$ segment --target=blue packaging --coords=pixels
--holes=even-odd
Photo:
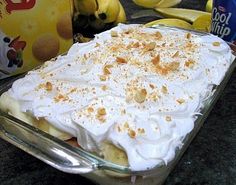
[[[230,42],[234,44],[236,44],[236,0],[215,0],[213,1],[212,20],[211,29],[211,33],[216,35],[220,37],[224,40]]]

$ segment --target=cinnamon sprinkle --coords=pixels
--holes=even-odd
[[[156,45],[156,43],[155,42],[151,42],[147,44],[143,47],[148,51],[151,51],[155,49]]]
[[[158,30],[155,34],[156,39],[158,39],[158,40],[162,38],[162,35]]]
[[[185,62],[185,66],[188,67],[193,68],[193,66],[195,63],[196,62],[190,59],[189,60]]]
[[[151,62],[154,64],[152,65],[156,65],[160,63],[160,55],[158,53],[158,55],[151,60]]]
[[[213,42],[212,45],[215,46],[220,46],[220,42]]]
[[[53,83],[48,82],[47,81],[45,87],[47,91],[52,91],[52,87],[53,89],[52,84]]]
[[[138,128],[138,133],[140,134],[144,134],[145,133],[145,129],[143,128]]]
[[[112,73],[111,72],[110,68],[114,67],[111,65],[105,65],[103,69],[103,71],[104,75],[108,75]]]
[[[116,60],[117,63],[120,64],[127,64],[127,62],[124,58],[120,57],[117,57]]]
[[[94,112],[94,109],[92,107],[88,107],[87,111],[90,113]]]
[[[57,102],[61,101],[65,101],[69,100],[69,97],[61,94],[57,95],[55,98],[54,96],[54,101]]]
[[[176,101],[180,104],[182,104],[186,101],[183,99],[178,99]]]
[[[164,94],[167,94],[168,92],[168,90],[166,86],[162,86],[161,92]]]
[[[179,56],[179,51],[175,51],[177,52],[171,57],[174,58]]]
[[[100,78],[101,81],[106,81],[106,77],[107,78],[105,75],[101,75]]]
[[[186,38],[189,39],[191,38],[191,33],[188,32],[186,35]]]
[[[106,109],[104,108],[99,108],[97,111],[98,116],[99,115],[103,115],[101,116],[106,115]]]
[[[133,140],[136,136],[136,132],[134,130],[130,129],[128,133],[128,134]]]
[[[137,90],[136,95],[135,93],[134,100],[138,103],[143,103],[145,101],[147,94],[147,93],[146,89],[140,89],[142,90]]]
[[[160,62],[160,56],[159,54],[151,60],[152,64],[155,65],[156,69],[157,72],[163,75],[167,75],[169,72],[174,71],[178,69],[180,65],[180,63],[175,61],[165,65],[161,65]]]

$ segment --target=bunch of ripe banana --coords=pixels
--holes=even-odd
[[[122,5],[119,0],[74,0],[75,13],[74,18],[74,29],[77,31],[85,33],[92,33],[92,34],[109,29],[119,23],[123,23],[126,22],[126,14],[124,9]]]
[[[174,6],[178,5],[183,0],[133,0],[134,3],[140,6],[147,8],[151,8],[155,10],[160,17],[160,14],[163,18],[164,19],[160,19],[147,23],[146,26],[149,27],[154,27],[160,25],[172,26],[187,29],[192,29],[205,32],[210,32],[211,24],[211,15],[213,0],[207,0],[206,9],[206,11],[204,11],[189,9],[173,7]],[[142,15],[139,11],[139,17],[141,16],[140,15],[144,17],[153,16],[153,11],[145,11]],[[136,16],[130,16],[132,17],[130,18],[134,17]]]

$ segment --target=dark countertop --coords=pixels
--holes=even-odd
[[[189,147],[180,161],[167,179],[165,185],[236,185],[236,106],[236,73],[235,70],[222,95],[213,109],[210,114],[204,125]],[[34,184],[35,185],[65,185],[94,185],[90,181],[78,175],[67,174],[59,171],[47,165],[10,144],[0,139],[0,185],[19,185],[23,184],[28,185]],[[206,0],[186,0],[182,2],[181,6],[190,8],[201,9],[205,6]],[[129,17],[135,10],[141,9],[133,6],[131,0],[127,1],[123,0],[125,2]],[[2,84],[4,80],[0,80],[0,84]],[[138,20],[143,21],[144,19]]]

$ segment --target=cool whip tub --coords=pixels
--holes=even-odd
[[[194,123],[205,103],[212,96],[214,87],[219,85],[224,77],[226,72],[234,59],[230,49],[226,43],[218,37],[211,35],[200,36],[186,31],[164,28],[155,29],[143,27],[142,25],[121,25],[97,35],[94,40],[88,43],[80,43],[74,44],[65,56],[60,56],[55,60],[49,61],[40,68],[29,72],[25,77],[14,82],[11,88],[1,96],[0,101],[1,109],[55,136],[66,140],[72,137],[76,137],[79,145],[87,151],[94,152],[117,164],[127,164],[131,171],[146,171],[164,163],[168,166],[175,156],[176,149],[181,149],[185,137],[195,127]],[[165,175],[161,169],[157,173]],[[154,178],[149,180],[155,182]]]
[[[227,0],[223,1],[219,0],[214,0],[213,3],[212,20],[211,33],[217,35],[226,41],[236,44],[236,29],[235,25],[236,15],[235,11],[236,7],[236,1],[234,0]]]

